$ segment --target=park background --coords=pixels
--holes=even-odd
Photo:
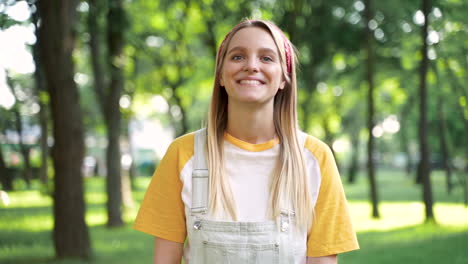
[[[228,30],[246,17],[270,19],[281,27],[298,49],[300,65],[298,75],[299,96],[298,107],[300,128],[328,143],[337,160],[362,250],[340,255],[340,263],[468,263],[468,153],[468,21],[466,0],[420,0],[416,1],[272,0],[153,0],[48,0],[30,1],[1,0],[0,5],[0,181],[0,263],[150,263],[154,239],[131,228],[151,175],[172,139],[201,127],[205,119],[211,94],[216,50]]]

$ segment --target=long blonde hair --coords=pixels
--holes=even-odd
[[[308,229],[312,221],[313,210],[310,196],[305,161],[298,137],[297,110],[296,111],[297,97],[296,68],[296,54],[293,46],[280,29],[273,22],[261,20],[245,20],[236,26],[227,34],[218,51],[216,60],[215,77],[213,91],[207,125],[207,146],[209,177],[209,210],[214,213],[222,211],[228,214],[233,220],[237,220],[235,205],[232,192],[224,172],[224,157],[223,153],[224,137],[228,117],[227,112],[228,97],[225,89],[220,84],[220,75],[227,49],[232,38],[239,30],[248,27],[258,27],[266,30],[272,37],[279,51],[283,77],[286,82],[284,89],[278,91],[274,99],[274,126],[280,142],[279,154],[270,188],[270,215],[274,218],[278,217],[283,210],[294,211],[296,215],[296,225],[302,229]]]

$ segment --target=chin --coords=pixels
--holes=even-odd
[[[241,98],[237,98],[236,100],[238,103],[250,105],[260,104],[264,104],[268,102],[268,100],[263,99],[265,98],[251,97],[245,97]]]

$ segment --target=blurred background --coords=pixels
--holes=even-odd
[[[362,250],[340,255],[340,263],[468,263],[468,97],[468,0],[419,0],[415,1],[273,0],[87,0],[0,0],[0,263],[149,263],[152,257],[153,237],[132,230],[131,226],[147,186],[159,161],[174,138],[202,127],[205,121],[212,89],[216,50],[227,32],[244,18],[260,18],[274,21],[294,43],[299,53],[299,124],[302,129],[327,143],[332,148],[339,167]]]

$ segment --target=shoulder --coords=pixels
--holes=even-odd
[[[172,143],[171,142],[171,147],[181,148],[188,147],[188,145],[191,145],[193,147],[195,132],[190,132],[174,139]]]
[[[332,153],[330,147],[325,143],[319,139],[313,136],[304,133],[305,138],[304,147],[304,148],[318,159],[325,158],[330,155],[332,155]]]
[[[180,170],[181,170],[194,155],[194,137],[195,133],[193,132],[181,136],[173,140],[166,151],[161,163],[166,163],[168,162],[173,164],[177,164]]]
[[[319,166],[322,177],[323,175],[334,174],[332,175],[338,174],[338,172],[335,160],[334,155],[331,149],[327,144],[315,137],[307,134],[304,145],[306,160],[311,160]]]
[[[191,132],[174,139],[168,148],[167,153],[177,152],[178,154],[184,153],[188,154],[193,155],[195,132]]]

